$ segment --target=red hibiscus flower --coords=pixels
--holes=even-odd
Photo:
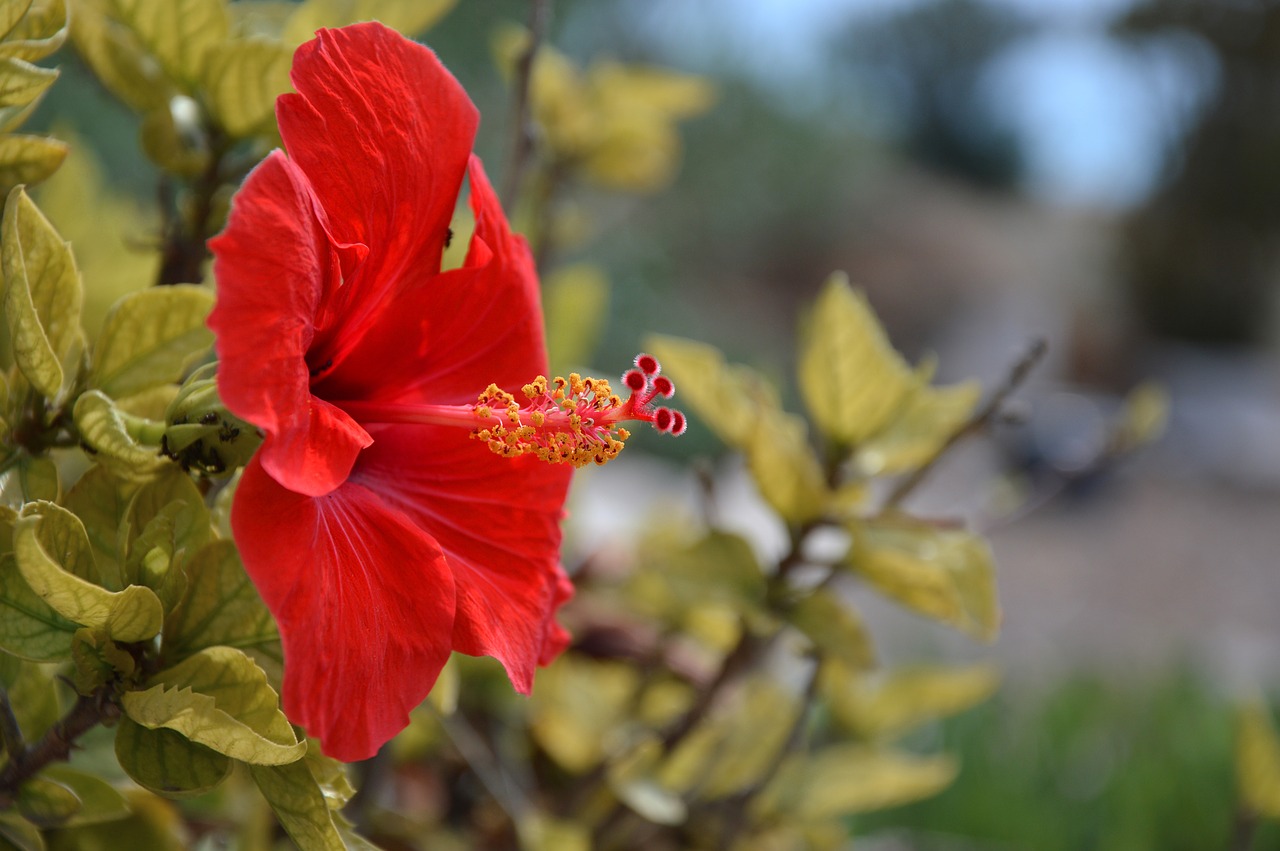
[[[558,560],[561,512],[572,468],[539,463],[536,448],[557,442],[499,426],[477,441],[489,402],[500,404],[547,367],[537,280],[527,245],[512,233],[471,145],[479,117],[460,86],[430,51],[375,23],[322,31],[295,54],[292,77],[296,91],[277,100],[279,127],[288,155],[276,150],[250,174],[234,201],[226,230],[211,242],[219,302],[208,323],[217,335],[219,390],[228,409],[262,429],[266,439],[240,479],[231,523],[246,569],[278,622],[285,652],[284,709],[337,759],[366,759],[407,724],[409,711],[427,695],[451,651],[496,657],[520,692],[530,691],[535,667],[553,659],[568,642],[554,615],[572,591]],[[476,225],[463,267],[441,272],[441,257],[465,174]],[[547,419],[566,416],[550,393],[512,415]],[[631,406],[652,422],[659,414],[639,403]]]

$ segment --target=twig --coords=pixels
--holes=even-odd
[[[1048,348],[1046,340],[1041,338],[1034,341],[1028,350],[1014,365],[1004,383],[991,395],[986,404],[948,438],[928,460],[908,477],[898,483],[885,502],[884,509],[896,508],[923,482],[952,447],[962,440],[985,429],[998,414],[1006,401],[1025,381],[1031,372],[1043,358]]]
[[[210,154],[207,166],[197,179],[192,189],[194,196],[189,222],[184,222],[181,213],[171,210],[171,204],[177,204],[176,199],[169,198],[172,189],[166,178],[162,178],[160,186],[161,206],[165,213],[164,242],[161,251],[161,262],[155,284],[161,286],[182,283],[201,283],[203,276],[203,265],[209,253],[205,243],[211,235],[210,222],[217,193],[223,182],[223,161],[229,148],[229,141],[217,130],[210,132]]]
[[[529,30],[530,36],[528,45],[517,61],[516,68],[513,116],[513,143],[511,156],[504,182],[502,196],[508,216],[513,214],[533,146],[534,136],[529,113],[531,83],[535,58],[544,38],[550,11],[550,0],[530,0],[531,5]]]
[[[80,696],[68,713],[51,727],[38,742],[13,755],[0,773],[0,810],[11,805],[19,787],[51,762],[67,759],[77,739],[103,721],[119,717],[121,709],[113,700],[110,688],[105,686],[86,696]]]

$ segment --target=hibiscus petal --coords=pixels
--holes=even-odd
[[[573,592],[559,562],[561,510],[573,470],[567,466],[549,465],[532,458],[503,459],[460,429],[426,426],[388,426],[375,431],[376,443],[362,455],[351,479],[379,492],[438,542],[446,555],[457,586],[457,608],[453,631],[454,649],[467,654],[494,656],[504,665],[516,689],[528,694],[536,666],[548,663],[562,649],[568,638],[555,622],[556,610]]]
[[[434,276],[420,275],[415,286],[402,293],[395,306],[370,327],[355,351],[315,388],[317,393],[331,399],[376,399],[456,404],[472,402],[492,382],[513,392],[547,369],[539,285],[533,258],[524,238],[511,232],[498,199],[477,156],[469,162],[470,202],[477,224],[464,267]]]
[[[401,276],[410,270],[438,272],[441,255],[478,122],[478,112],[458,83],[431,51],[374,21],[333,30],[323,29],[295,52],[291,78],[297,93],[282,95],[277,102],[277,118],[286,149],[311,180],[338,240],[377,247],[365,269],[342,294],[343,304],[362,309],[385,305],[387,293],[399,286]]]
[[[285,713],[321,741],[324,753],[347,762],[366,758],[408,724],[408,713],[427,696],[452,649],[455,585],[439,546],[405,517],[368,488],[350,481],[326,496],[313,499],[282,488],[254,461],[245,469],[233,503],[232,526],[246,569],[278,623],[285,655],[283,702]]]
[[[355,264],[364,246],[335,246],[329,237],[305,175],[279,151],[274,151],[249,175],[233,203],[226,229],[209,243],[214,256],[213,272],[218,283],[218,301],[207,323],[217,336],[219,393],[230,410],[267,432],[260,456],[265,467],[285,487],[311,495],[326,494],[345,479],[360,450],[371,442],[367,433],[344,412],[312,396],[307,355],[313,336],[316,313],[325,289],[335,285],[342,267]]]

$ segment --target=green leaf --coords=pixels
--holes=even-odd
[[[158,448],[142,445],[129,433],[124,416],[109,398],[99,391],[93,390],[84,393],[77,399],[73,413],[82,441],[97,457],[98,462],[109,469],[113,475],[126,482],[140,484],[153,480],[174,466],[171,461],[159,454]]]
[[[0,43],[0,57],[14,57],[29,61],[36,61],[58,49],[66,39],[67,33],[68,17],[65,0],[35,0],[28,8],[25,14]]]
[[[1243,706],[1237,711],[1236,722],[1235,765],[1239,792],[1243,805],[1248,811],[1264,818],[1280,819],[1280,737],[1273,726],[1269,710],[1263,702],[1257,700]]]
[[[678,338],[657,336],[648,340],[648,348],[662,363],[665,372],[673,376],[681,400],[728,446],[745,450],[750,446],[761,410],[779,410],[776,393],[758,373],[744,366],[726,364],[720,352],[710,345]]]
[[[125,643],[149,639],[159,632],[164,617],[160,601],[150,589],[139,586],[130,586],[119,592],[111,592],[82,577],[96,573],[87,536],[79,519],[52,503],[38,502],[25,506],[14,532],[14,555],[23,577],[34,592],[56,612],[69,620],[87,627],[104,628],[112,639]]]
[[[79,325],[82,297],[80,278],[69,248],[20,186],[9,194],[5,209],[0,249],[6,286],[4,306],[14,361],[32,386],[49,398],[57,398],[63,386],[65,371],[75,365],[83,346],[83,333]],[[4,152],[0,142],[0,160]]]
[[[132,29],[141,43],[160,65],[171,80],[180,85],[190,94],[195,94],[202,75],[206,58],[214,47],[229,37],[229,21],[223,0],[113,0],[115,13]]]
[[[97,80],[138,114],[166,105],[174,93],[173,85],[165,79],[159,66],[141,47],[137,38],[127,27],[110,17],[108,11],[111,0],[77,0],[71,34],[78,54],[92,70]]]
[[[825,436],[840,447],[854,445],[876,433],[892,418],[912,387],[913,381],[911,370],[889,343],[885,334],[862,294],[853,290],[844,274],[836,273],[829,278],[813,309],[800,353],[799,380],[801,393],[814,421]]]
[[[298,847],[310,851],[345,851],[346,847],[335,824],[324,794],[312,773],[306,760],[299,760],[290,764],[274,766],[250,765],[251,775],[287,833]]]
[[[58,76],[58,70],[38,67],[18,58],[0,59],[0,107],[19,106],[29,104],[49,87]]]
[[[32,456],[24,454],[17,463],[16,470],[24,501],[44,500],[49,501],[57,501],[61,494],[61,490],[57,465],[47,456]]]
[[[983,539],[965,531],[940,528],[904,521],[873,521],[853,528],[854,544],[850,554],[850,566],[870,584],[886,595],[919,613],[988,641],[998,634],[1001,618],[995,582],[994,561],[989,547]]]
[[[74,792],[81,802],[82,808],[65,824],[66,828],[112,822],[128,817],[132,811],[126,799],[115,787],[98,777],[65,765],[53,764],[43,770],[42,775],[61,784]]]
[[[894,739],[923,724],[959,713],[989,698],[999,686],[1000,674],[991,666],[975,666],[959,669],[928,667],[905,668],[877,675],[861,675],[833,666],[823,666],[823,688],[834,716],[861,739]]]
[[[75,633],[71,649],[71,656],[74,669],[72,683],[80,694],[88,694],[105,685],[117,682],[135,685],[138,679],[138,665],[134,656],[115,642],[102,629],[82,628]]]
[[[227,757],[192,741],[179,733],[166,729],[151,730],[125,717],[120,719],[115,738],[115,753],[121,768],[138,784],[158,794],[173,798],[192,797],[208,791],[220,784],[230,772],[231,762]]]
[[[601,337],[607,316],[609,300],[609,282],[600,268],[592,264],[580,263],[558,268],[543,280],[543,302],[547,333],[548,356],[552,374],[563,374],[571,369],[588,363]]]
[[[186,596],[168,618],[165,629],[167,651],[180,660],[202,649],[220,645],[266,653],[281,663],[278,633],[274,621],[242,567],[234,541],[218,541],[200,550],[187,566],[188,584]]]
[[[61,710],[51,670],[34,663],[17,658],[8,654],[0,654],[0,681],[3,685],[25,741],[36,742],[60,718]]]
[[[934,389],[923,382],[910,392],[896,416],[878,433],[859,445],[855,457],[858,468],[866,475],[887,475],[915,469],[932,459],[944,445],[969,419],[980,397],[981,388],[975,381]]]
[[[79,626],[60,615],[51,608],[30,588],[18,569],[13,556],[9,554],[0,559],[0,649],[19,658],[37,662],[59,662],[70,657],[72,638]]]
[[[19,789],[16,798],[17,810],[31,823],[42,828],[56,827],[64,824],[82,808],[82,803],[71,789],[57,782],[40,777],[36,777],[25,782]]]
[[[282,43],[260,38],[227,41],[211,49],[205,68],[204,85],[213,114],[224,130],[232,137],[245,137],[274,126],[275,97],[290,90],[289,70],[293,51]]]
[[[213,304],[213,294],[208,288],[192,285],[177,285],[139,291],[125,296],[109,311],[93,354],[93,362],[87,383],[112,398],[120,398],[164,384],[175,383],[181,379],[191,358],[207,349],[214,338],[205,325],[205,320]]]
[[[66,158],[69,149],[66,143],[50,137],[19,134],[0,135],[0,192],[8,192],[18,186],[40,183],[54,173]]]
[[[306,751],[306,742],[298,742],[287,719],[278,707],[278,697],[268,683],[264,673],[244,652],[228,647],[211,647],[200,651],[173,667],[154,676],[147,691],[125,693],[121,704],[129,718],[150,729],[165,728],[181,733],[196,742],[232,758],[253,764],[280,765],[300,759]]]
[[[889,751],[871,749],[855,744],[832,745],[813,754],[794,754],[786,760],[775,778],[753,804],[758,815],[769,815],[802,821],[817,821],[896,806],[930,797],[950,785],[959,770],[954,760],[947,756],[920,757]]]
[[[414,36],[428,29],[453,8],[458,0],[306,0],[295,11],[286,24],[283,37],[286,44],[297,45],[313,37],[316,30],[322,27],[338,27],[360,21],[377,20],[408,36]]]
[[[791,622],[813,641],[814,645],[827,656],[838,660],[854,668],[867,668],[875,665],[875,653],[870,635],[864,623],[850,605],[841,601],[829,589],[819,589],[798,603],[790,614]]]
[[[758,413],[747,451],[748,464],[753,478],[762,496],[787,521],[797,524],[817,518],[824,512],[829,495],[820,464],[807,440],[805,424],[799,417],[778,411],[765,411]]]

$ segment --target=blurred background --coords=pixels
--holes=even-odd
[[[1280,684],[1280,321],[1280,3],[1087,0],[556,0],[548,41],[576,61],[650,62],[712,79],[715,107],[682,125],[683,162],[673,183],[637,199],[577,187],[558,202],[602,210],[558,260],[591,259],[611,280],[609,310],[591,365],[618,373],[651,331],[700,338],[773,375],[788,397],[797,322],[831,270],[846,270],[882,317],[896,346],[912,360],[936,353],[943,383],[971,377],[996,386],[1037,337],[1048,341],[1049,355],[1020,394],[1022,419],[954,455],[911,505],[923,514],[965,517],[990,534],[999,563],[1006,629],[994,647],[977,647],[869,596],[863,602],[888,661],[997,659],[1006,670],[1006,688],[993,702],[927,734],[964,757],[961,779],[938,799],[868,819],[866,848],[1206,849],[1227,847],[1232,830],[1230,705],[1242,696]],[[100,158],[107,188],[149,203],[157,178],[137,152],[137,120],[96,86],[67,48],[58,58],[66,74],[30,125],[37,129],[72,120]],[[490,41],[496,24],[527,19],[525,2],[464,2],[425,38],[462,80],[485,116],[478,150],[497,173],[507,156],[510,94],[494,70]],[[696,425],[683,440],[642,443],[654,454],[583,476],[577,512],[593,518],[625,479],[627,498],[661,504],[693,489],[690,460],[732,477],[734,467]],[[1170,428],[1162,441],[1120,465],[1094,465],[1120,397],[1145,379],[1161,382],[1172,398]],[[583,528],[571,542],[581,550],[605,545]],[[1280,837],[1262,830],[1251,847],[1280,847]]]

